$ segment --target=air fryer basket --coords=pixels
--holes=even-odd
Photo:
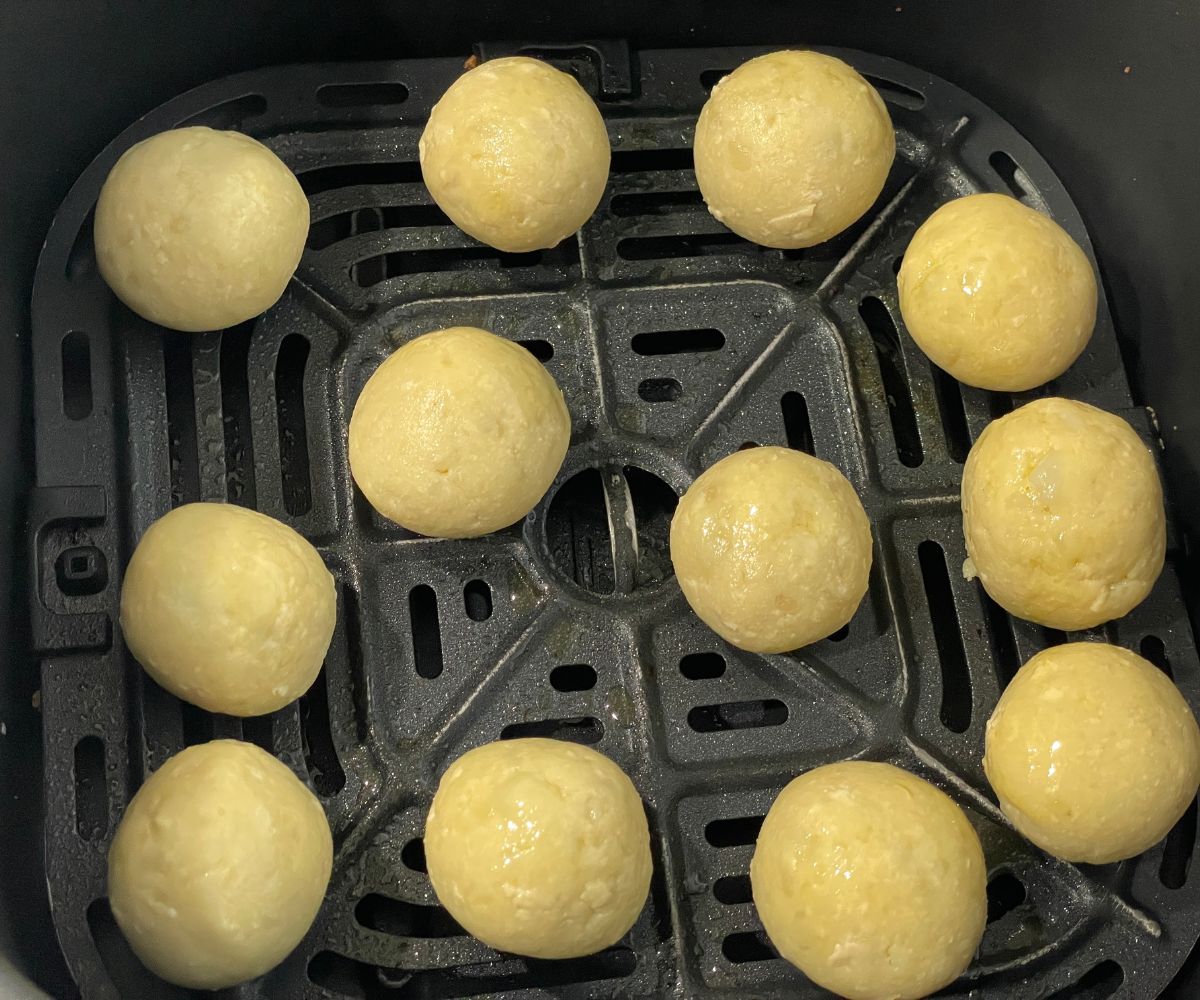
[[[593,43],[535,50],[576,73],[604,108],[614,151],[612,177],[599,211],[575,239],[538,254],[500,254],[450,226],[421,185],[415,145],[431,105],[462,69],[462,59],[289,67],[229,77],[170,102],[121,135],[81,177],[58,214],[38,266],[33,307],[37,487],[31,502],[32,632],[42,665],[48,882],[59,940],[85,997],[182,996],[142,970],[119,935],[105,900],[105,852],[123,808],[144,777],[183,746],[222,735],[250,739],[277,754],[319,793],[334,830],[338,858],[326,905],[308,938],[280,969],[230,995],[365,998],[499,996],[800,996],[820,993],[770,950],[750,903],[747,867],[760,820],[775,793],[801,769],[850,756],[894,761],[931,779],[962,804],[981,834],[990,865],[989,924],[978,962],[948,993],[975,997],[1152,996],[1172,978],[1200,933],[1199,881],[1186,877],[1197,834],[1195,805],[1160,847],[1119,866],[1073,866],[1046,857],[1016,836],[997,811],[980,768],[984,720],[1020,661],[1067,636],[1011,619],[963,577],[958,485],[964,454],[986,422],[1034,394],[1065,394],[1123,414],[1156,446],[1154,423],[1132,403],[1106,303],[1087,354],[1057,383],[1018,398],[963,388],[930,365],[906,334],[896,306],[894,273],[913,230],[939,203],[974,190],[1001,190],[1049,212],[1087,249],[1088,236],[1066,192],[1039,155],[1004,121],[954,86],[891,60],[837,49],[883,93],[898,130],[898,161],[876,207],[845,235],[810,251],[768,251],[735,237],[706,214],[690,167],[693,120],[716,79],[762,49],[649,50]],[[465,936],[436,902],[423,869],[420,829],[438,774],[462,751],[491,739],[538,734],[589,743],[623,765],[645,796],[657,864],[649,905],[626,941],[590,959],[545,963],[497,954]],[[567,462],[545,501],[518,527],[470,542],[420,539],[379,519],[355,490],[346,470],[345,426],[358,391],[383,356],[414,335],[453,323],[478,325],[525,344],[564,387],[575,429]],[[121,570],[141,532],[171,506],[201,498],[248,504],[294,525],[318,546],[339,581],[339,625],[321,677],[300,702],[263,719],[235,720],[185,706],[150,681],[126,652],[115,624]],[[309,249],[283,300],[259,321],[219,333],[181,336],[147,325],[118,304],[96,272],[89,215],[109,166],[136,140],[187,122],[240,129],[265,140],[299,175],[313,206]],[[855,484],[873,521],[876,551],[869,596],[846,631],[793,655],[757,657],[730,648],[694,619],[671,577],[666,531],[677,496],[700,470],[738,446],[785,444],[833,461]],[[1089,634],[1138,649],[1173,676],[1194,709],[1200,700],[1200,667],[1173,566],[1179,549],[1172,533],[1168,568],[1148,601],[1123,620]],[[516,48],[484,45],[484,58]]]

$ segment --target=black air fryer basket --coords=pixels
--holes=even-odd
[[[1075,638],[1100,638],[1136,649],[1171,675],[1193,708],[1200,707],[1200,663],[1189,613],[1197,407],[1178,246],[1197,244],[1196,115],[1152,57],[1200,35],[1200,14],[1157,8],[1133,25],[1083,4],[1060,24],[1033,3],[951,15],[943,4],[803,4],[751,18],[731,4],[676,5],[670,25],[641,10],[559,14],[486,4],[468,14],[377,3],[368,22],[345,23],[321,5],[253,6],[262,23],[230,25],[212,3],[189,8],[44,3],[6,14],[15,68],[38,73],[39,146],[18,90],[1,99],[14,136],[13,222],[9,420],[23,400],[27,449],[3,457],[14,521],[14,600],[0,738],[14,821],[4,830],[8,967],[0,964],[0,993],[32,996],[26,976],[55,996],[202,997],[155,980],[123,943],[105,897],[105,853],[123,809],[144,778],[181,747],[222,736],[249,739],[279,756],[319,794],[334,830],[336,861],[328,896],[312,932],[282,967],[228,997],[440,998],[445,997],[783,997],[823,995],[771,949],[751,904],[747,865],[765,810],[799,771],[845,757],[894,761],[946,789],[978,828],[989,864],[988,926],[977,962],[944,995],[985,998],[1197,996],[1191,952],[1200,933],[1200,882],[1189,872],[1198,834],[1195,803],[1163,843],[1132,861],[1102,867],[1064,864],[1031,847],[1001,817],[980,767],[984,724],[1004,684],[1033,652]],[[587,743],[616,760],[637,783],[649,814],[656,871],[645,913],[623,942],[590,958],[546,963],[496,953],[466,935],[437,903],[424,870],[421,829],[438,776],[461,752],[490,740],[535,735]],[[1147,602],[1102,630],[1070,635],[1012,619],[964,577],[958,490],[964,455],[987,422],[1031,398],[1054,394],[1084,400],[1128,418],[1160,459],[1169,494],[1168,567]],[[380,519],[347,475],[345,425],[364,380],[400,342],[448,325],[478,325],[525,345],[563,387],[573,420],[572,449],[549,494],[521,525],[479,540],[424,540]],[[209,715],[160,690],[127,654],[115,620],[122,570],[145,527],[172,507],[198,499],[243,503],[290,523],[317,545],[337,579],[340,619],[317,684],[293,706],[258,720]],[[312,228],[300,270],[279,303],[260,319],[219,333],[183,336],[147,324],[119,305],[96,271],[90,216],[107,170],[132,143],[182,123],[242,130],[269,144],[297,174],[311,202]],[[852,480],[872,520],[876,554],[868,596],[846,630],[792,655],[758,657],[727,646],[690,613],[672,576],[666,536],[677,498],[701,469],[742,446],[790,446],[833,462]],[[897,162],[875,207],[849,231],[809,251],[771,251],[737,238],[708,215],[695,185],[690,146],[696,115],[716,80],[753,54],[801,44],[830,47],[880,89],[897,129]],[[1093,257],[1105,282],[1096,334],[1082,359],[1049,387],[1015,396],[965,388],[930,364],[903,329],[894,278],[913,230],[942,202],[975,191],[1002,191],[1054,216]],[[481,245],[452,226],[422,186],[415,147],[429,110],[469,57],[535,54],[571,71],[601,104],[614,150],[610,183],[597,213],[577,235],[549,251],[509,255]],[[1082,75],[1055,91],[1060,58]],[[1038,56],[1037,28],[1062,51]]]

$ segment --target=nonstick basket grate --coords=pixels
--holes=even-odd
[[[845,235],[812,250],[775,252],[741,241],[708,216],[696,188],[689,147],[695,118],[713,82],[759,49],[640,51],[597,43],[529,50],[573,70],[603,106],[614,150],[611,182],[595,218],[555,250],[511,255],[482,246],[452,227],[421,185],[416,143],[431,105],[463,68],[461,58],[269,69],[212,83],[165,105],[122,134],[83,175],[58,214],[39,265],[33,304],[37,485],[31,504],[32,626],[42,668],[48,884],[61,945],[85,997],[183,996],[147,974],[125,946],[105,901],[105,853],[123,808],[146,775],[186,744],[238,736],[272,750],[318,791],[333,826],[337,856],[327,901],[310,935],[280,969],[228,996],[387,998],[809,996],[820,992],[770,950],[749,898],[748,863],[761,818],[776,792],[802,769],[850,756],[897,761],[950,792],[978,826],[990,864],[989,923],[978,961],[947,994],[977,997],[1152,996],[1174,975],[1200,932],[1200,880],[1188,876],[1197,833],[1195,805],[1162,845],[1125,864],[1085,868],[1049,859],[1016,836],[997,811],[980,766],[985,718],[1020,661],[1067,636],[1010,619],[958,571],[964,557],[957,495],[963,457],[985,423],[1022,400],[965,388],[931,367],[906,334],[896,306],[895,270],[915,227],[941,202],[976,190],[1003,190],[1050,212],[1087,249],[1087,232],[1061,185],[1036,152],[997,116],[951,85],[886,59],[838,51],[880,87],[899,131],[897,163],[876,207]],[[536,734],[590,743],[625,767],[646,799],[656,870],[645,914],[622,944],[587,959],[546,963],[498,954],[467,937],[437,904],[424,870],[420,832],[438,774],[464,750],[492,739]],[[476,541],[423,540],[377,518],[352,486],[344,454],[347,419],[364,380],[396,345],[432,328],[476,324],[523,343],[563,385],[575,425],[571,450],[551,493],[520,526]],[[116,621],[121,569],[146,526],[174,505],[203,498],[251,505],[291,524],[315,542],[339,581],[339,623],[323,672],[305,698],[270,717],[238,721],[185,706],[149,680],[125,650]],[[184,122],[239,128],[263,139],[296,171],[311,199],[313,226],[300,271],[277,307],[252,324],[199,337],[163,332],[116,302],[96,272],[89,215],[108,168],[135,141]],[[793,655],[759,657],[729,648],[690,614],[671,575],[666,533],[677,496],[704,466],[751,444],[789,445],[835,462],[859,490],[874,526],[875,564],[868,597],[847,630]],[[1172,675],[1194,708],[1200,699],[1200,666],[1172,565],[1142,607],[1094,635],[1138,649]],[[1133,407],[1105,303],[1088,353],[1045,393],[1062,393],[1123,414],[1154,444],[1150,415]],[[519,47],[481,46],[484,58]]]

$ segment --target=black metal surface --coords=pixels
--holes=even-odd
[[[173,995],[131,960],[104,903],[104,855],[122,808],[145,775],[188,742],[237,734],[269,747],[314,784],[328,811],[339,851],[329,897],[309,938],[278,971],[232,995],[389,997],[802,995],[816,991],[765,946],[744,882],[757,821],[778,789],[803,768],[851,755],[901,762],[952,793],[979,827],[991,867],[993,915],[979,961],[951,993],[1034,998],[1087,983],[1100,995],[1152,996],[1174,975],[1200,931],[1200,888],[1186,874],[1196,835],[1194,814],[1162,845],[1128,864],[1087,869],[1046,859],[1016,837],[997,814],[979,766],[984,721],[1015,664],[1062,636],[1006,618],[957,572],[964,555],[956,501],[962,454],[986,422],[1014,402],[939,378],[904,332],[895,303],[894,268],[916,225],[943,200],[974,190],[1008,190],[1048,210],[1087,248],[1087,235],[1064,190],[1038,155],[1010,127],[955,87],[885,59],[841,52],[881,87],[898,129],[898,163],[877,208],[847,234],[809,252],[771,252],[736,239],[708,216],[696,192],[689,151],[693,121],[712,81],[760,49],[637,51],[629,61],[629,88],[595,45],[552,52],[602,95],[615,157],[605,202],[577,239],[537,255],[500,255],[461,235],[432,207],[413,160],[423,119],[461,67],[461,59],[275,69],[219,81],[167,104],[122,135],[85,173],[61,208],[39,265],[33,307],[37,473],[31,555],[34,640],[42,657],[49,887],[60,941],[85,996]],[[627,942],[591,960],[541,964],[497,955],[460,934],[436,906],[415,843],[438,773],[465,748],[530,732],[590,742],[626,768],[647,801],[657,858],[651,901]],[[398,342],[452,323],[481,325],[530,346],[564,387],[575,425],[571,450],[554,489],[521,527],[469,543],[418,539],[379,520],[353,489],[345,469],[344,427],[362,382]],[[185,708],[150,682],[124,650],[114,623],[121,568],[140,533],[172,505],[199,498],[249,503],[292,524],[316,543],[340,580],[340,622],[324,672],[306,698],[269,718],[242,722]],[[254,325],[197,337],[164,333],[116,304],[95,270],[88,214],[111,162],[134,141],[185,121],[240,128],[264,139],[297,171],[313,202],[311,245],[284,300]],[[875,526],[876,566],[869,595],[846,633],[790,656],[752,657],[727,647],[691,616],[670,576],[665,547],[671,497],[714,460],[749,442],[810,448],[847,472]],[[1200,697],[1200,666],[1172,567],[1146,603],[1106,635],[1165,661],[1193,707]],[[1154,427],[1132,403],[1106,306],[1085,358],[1048,389],[1124,413],[1153,441]],[[80,332],[86,335],[89,377],[79,376]]]

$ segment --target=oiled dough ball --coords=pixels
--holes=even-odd
[[[537,360],[521,346],[478,328],[456,327],[423,335],[399,348],[371,375],[355,406],[349,428],[349,462],[354,479],[369,502],[385,517],[419,534],[440,537],[475,537],[506,527],[523,518],[545,494],[562,464],[570,440],[570,418],[558,385]]]
[[[898,278],[899,302],[906,325],[916,342],[935,364],[966,384],[999,392],[1031,389],[1061,375],[1081,354],[1092,334],[1096,318],[1098,291],[1092,265],[1079,245],[1051,218],[1003,194],[977,194],[951,201],[934,212],[917,231],[905,253]]]
[[[1164,566],[1165,519],[1161,486],[1151,453],[1124,419],[1089,405],[1060,398],[1045,398],[1030,403],[988,425],[968,454],[962,484],[962,511],[968,559],[964,575],[979,577],[988,594],[1009,613],[1058,630],[1088,629],[1127,613],[1147,596]]]
[[[885,763],[849,761],[816,768],[792,781],[776,799],[764,820],[751,865],[752,896],[769,938],[781,955],[821,986],[851,1000],[890,1000],[925,997],[951,982],[967,968],[981,940],[987,917],[986,866],[978,836],[960,808],[936,787],[906,771]]]
[[[1183,814],[1200,787],[1200,731],[1190,709],[1171,680],[1151,663],[1124,648],[1101,643],[1072,643],[1049,648],[1031,658],[1004,691],[986,729],[985,770],[1004,812],[1023,835],[1046,851],[1066,860],[1098,864],[1129,858],[1144,851],[1163,838]]]
[[[590,748],[555,740],[532,738],[496,742],[471,750],[454,762],[442,778],[429,813],[423,838],[428,872],[439,900],[466,931],[495,949],[545,959],[571,958],[592,954],[618,942],[636,921],[647,897],[652,869],[648,825],[640,798],[632,782],[615,763]]]
[[[854,69],[837,58],[811,51],[778,51],[749,60],[715,86],[699,117],[693,145],[696,180],[712,215],[736,233],[756,243],[775,248],[804,248],[826,241],[850,226],[869,209],[883,188],[895,156],[895,133],[885,106],[877,91]]]
[[[115,293],[130,309],[154,323],[181,331],[207,331],[232,327],[264,312],[280,298],[300,259],[309,229],[309,203],[295,176],[270,149],[246,135],[195,126],[163,132],[139,143],[122,155],[105,181],[96,208],[94,234],[99,271]]]
[[[435,105],[418,146],[424,181],[438,206],[466,233],[505,252],[523,252],[552,247],[579,229],[597,208],[607,180],[611,155],[606,128],[596,105],[573,77],[541,61],[523,56],[486,61],[457,79]]]
[[[304,694],[317,676],[332,637],[336,615],[335,581],[314,547],[293,529],[266,515],[228,503],[194,503],[178,507],[152,524],[136,547],[123,579],[120,619],[125,641],[133,655],[159,684],[177,696],[210,711],[239,716],[255,716],[275,711]]]
[[[187,748],[164,763],[135,794],[118,827],[108,855],[108,892],[114,917],[135,953],[150,970],[169,982],[195,989],[219,989],[258,977],[280,963],[304,937],[322,904],[331,872],[333,839],[319,800],[282,763],[254,745],[234,740],[219,740]]]
[[[867,590],[873,550],[870,525],[854,488],[833,465],[800,452],[782,447],[760,447],[732,453],[699,476],[681,499],[671,523],[670,556],[683,594],[699,618],[731,644],[754,652],[775,653],[795,649],[830,635],[849,622]]]

